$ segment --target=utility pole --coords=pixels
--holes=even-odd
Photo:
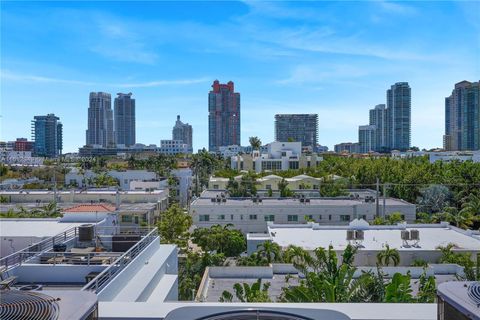
[[[379,178],[377,176],[376,181],[376,202],[375,215],[378,219],[379,215],[379,190],[380,186],[379,182]]]
[[[386,211],[386,190],[387,192],[386,186],[387,186],[384,182],[383,187],[383,216],[385,219]]]

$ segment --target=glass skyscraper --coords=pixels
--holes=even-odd
[[[388,152],[387,137],[387,125],[386,112],[386,108],[385,104],[380,104],[375,106],[375,108],[369,111],[369,125],[375,126],[375,139],[373,147],[373,151],[378,152]]]
[[[409,149],[411,145],[411,89],[408,82],[398,82],[391,86],[391,88],[387,90],[387,111],[386,115],[387,121],[387,145],[390,150],[396,150],[405,151]]]
[[[277,114],[275,117],[275,140],[282,142],[292,141],[297,142],[302,142],[302,146],[310,146],[314,149],[318,142],[318,114]]]
[[[53,114],[49,114],[45,116],[35,116],[32,122],[32,138],[34,141],[34,156],[54,158],[61,155],[63,147],[63,127],[58,117]]]
[[[208,99],[209,101],[208,107],[209,113],[209,151],[213,152],[217,152],[221,146],[237,145],[241,145],[240,118],[240,93],[234,91],[234,84],[231,80],[226,84],[220,84],[218,80],[215,80],[212,85],[212,89],[209,93]]]
[[[121,93],[117,93],[114,103],[114,127],[115,143],[118,145],[133,146],[136,142],[136,129],[135,106],[135,99],[131,99],[132,93],[125,94]]]
[[[479,104],[480,94],[480,82],[462,81],[456,84],[450,96],[445,98],[445,124],[444,149],[449,151],[462,150],[480,150],[480,108]]]

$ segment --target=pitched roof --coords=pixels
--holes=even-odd
[[[111,212],[115,211],[115,207],[111,205],[105,204],[81,204],[76,206],[68,208],[63,210],[63,212],[69,213],[88,212]]]

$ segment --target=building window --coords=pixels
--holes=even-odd
[[[350,221],[350,215],[340,215],[340,221],[346,222]]]
[[[329,215],[329,221],[333,220],[332,219],[332,215]]]
[[[287,220],[288,218],[288,222],[298,222],[298,216],[296,215],[288,215]]]
[[[213,185],[213,189],[216,190],[220,189],[219,188],[219,185]]]
[[[253,215],[249,215],[249,219],[252,220],[257,220],[257,215],[255,214],[251,214]]]
[[[322,220],[322,215],[319,215],[318,220]]]
[[[313,185],[313,189],[316,190],[320,189],[319,188],[319,185]]]
[[[234,219],[234,215],[232,213],[231,215],[231,219],[233,222]]]
[[[218,215],[217,219],[218,217],[218,220],[225,220],[225,215]]]
[[[271,188],[273,187],[269,184],[270,185],[266,185],[266,189],[269,190],[273,189]]]
[[[367,220],[367,215],[363,215],[360,217],[364,220]]]
[[[134,223],[138,225],[139,223],[139,217],[138,216],[134,216]]]
[[[205,221],[205,222],[209,221],[209,215],[200,215],[199,217],[199,221]]]
[[[306,215],[305,217],[307,221],[308,218],[309,221],[313,221],[313,215]]]
[[[273,215],[265,215],[264,218],[265,221],[268,222],[274,222],[275,220],[275,216]]]
[[[131,223],[132,221],[132,216],[130,215],[122,215],[121,220],[121,222],[126,223]]]
[[[299,169],[299,161],[289,161],[289,169],[294,169],[292,170]]]

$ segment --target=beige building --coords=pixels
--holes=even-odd
[[[316,178],[306,175],[299,175],[291,178],[285,178],[285,180],[288,184],[288,188],[292,190],[319,190],[322,179],[320,178]],[[282,181],[282,177],[273,174],[257,179],[257,190],[267,190],[278,191],[278,184]],[[228,185],[229,179],[221,177],[211,177],[208,186],[209,190],[226,190]],[[242,175],[234,177],[234,180],[241,181]]]

